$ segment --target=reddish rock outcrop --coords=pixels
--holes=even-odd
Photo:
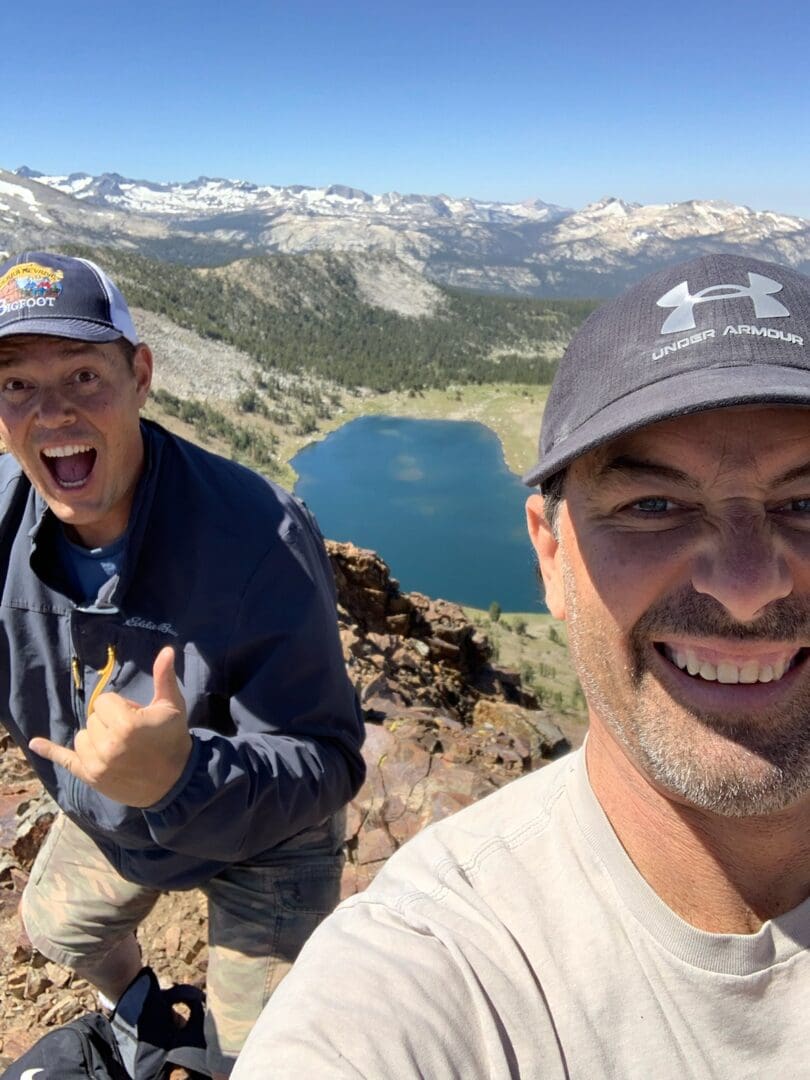
[[[530,771],[568,749],[568,744],[548,712],[538,708],[536,698],[522,687],[518,675],[491,664],[492,650],[486,638],[470,623],[458,605],[412,593],[403,595],[380,556],[352,545],[327,542],[338,589],[340,633],[347,665],[365,712],[367,737],[364,752],[368,773],[366,783],[349,808],[347,819],[347,863],[343,885],[344,896],[364,888],[392,852],[426,825],[472,803],[510,779]]]

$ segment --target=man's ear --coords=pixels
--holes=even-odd
[[[140,343],[136,349],[133,360],[133,370],[136,380],[139,399],[142,406],[145,401],[151,384],[153,369],[153,357],[151,351],[147,345]]]
[[[527,525],[532,544],[536,552],[545,589],[545,602],[550,612],[555,618],[564,620],[566,616],[560,548],[559,543],[545,517],[543,495],[535,494],[529,497],[526,504]]]

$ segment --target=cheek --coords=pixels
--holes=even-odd
[[[580,544],[576,590],[582,603],[586,602],[591,611],[598,614],[602,623],[611,623],[620,630],[629,631],[648,608],[664,594],[677,588],[689,574],[681,545],[674,545],[660,534],[613,534],[595,538],[593,543]]]
[[[18,423],[8,422],[6,418],[0,421],[0,442],[7,449],[13,452],[15,456],[19,456],[18,452],[22,447],[22,425]]]

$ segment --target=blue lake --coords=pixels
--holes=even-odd
[[[355,420],[298,453],[291,461],[300,478],[294,489],[315,514],[325,536],[376,550],[386,561],[403,588],[485,609],[496,599],[504,611],[544,611],[535,575],[535,558],[525,529],[524,504],[529,491],[507,467],[498,438],[488,428],[473,422],[418,420],[371,416]]]

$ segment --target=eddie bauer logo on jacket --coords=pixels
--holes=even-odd
[[[790,311],[772,295],[782,290],[782,284],[766,276],[748,272],[748,287],[736,284],[720,284],[709,286],[694,294],[690,293],[687,281],[681,282],[656,301],[658,307],[675,309],[666,319],[661,328],[662,335],[695,329],[694,306],[702,303],[746,297],[752,301],[755,318],[776,318],[790,316]]]

